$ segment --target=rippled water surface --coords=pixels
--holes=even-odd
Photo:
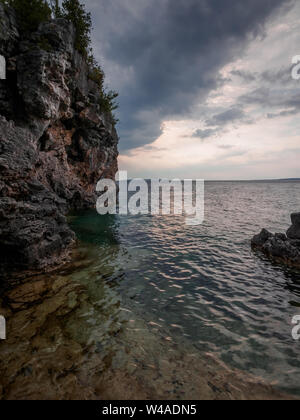
[[[300,182],[250,182],[208,182],[205,188],[205,221],[203,225],[190,227],[185,224],[183,218],[169,216],[101,217],[92,211],[73,219],[73,226],[82,241],[92,243],[101,250],[104,266],[110,266],[118,282],[120,292],[131,297],[137,309],[148,319],[168,328],[177,339],[184,336],[200,350],[216,353],[224,362],[271,381],[278,381],[280,386],[291,391],[300,392],[300,342],[293,341],[291,334],[291,321],[293,316],[300,313],[300,272],[274,265],[254,254],[250,248],[250,238],[264,226],[274,232],[284,232],[290,225],[290,214],[300,209]]]
[[[40,392],[42,382],[47,393],[55,383],[56,392],[71,390],[65,397],[74,397],[79,384],[98,384],[93,387],[103,396],[112,376],[106,377],[105,387],[99,385],[99,376],[108,366],[120,375],[119,385],[135,370],[140,376],[136,390],[140,390],[143,383],[154,390],[161,390],[161,397],[188,398],[198,397],[192,393],[201,374],[194,374],[198,362],[187,359],[209,353],[229,366],[262,378],[288,392],[300,394],[300,343],[291,339],[292,317],[300,314],[300,272],[274,264],[251,251],[250,238],[264,227],[274,232],[284,232],[290,225],[290,213],[300,210],[300,182],[208,182],[205,186],[205,221],[203,225],[190,227],[185,224],[183,217],[165,216],[100,216],[93,210],[70,216],[70,222],[80,241],[80,253],[84,255],[83,264],[78,258],[78,265],[20,286],[4,295],[0,307],[9,320],[10,339],[0,346],[5,397],[24,397],[24,389],[32,388],[25,396],[29,397]],[[84,386],[86,399],[95,393]],[[126,336],[117,335],[122,328],[127,331]],[[144,394],[132,391],[134,396],[145,398]],[[113,397],[125,397],[114,390]]]

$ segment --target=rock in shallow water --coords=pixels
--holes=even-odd
[[[292,225],[299,226],[300,226],[300,213],[294,213],[290,215],[292,216],[291,217]]]
[[[252,240],[252,244],[255,246],[263,246],[267,241],[269,239],[273,236],[272,233],[271,233],[265,229],[262,229],[262,230],[259,235],[255,235]]]
[[[300,240],[300,213],[294,213],[291,215],[292,225],[288,230],[287,233],[288,238]]]
[[[277,233],[274,235],[265,229],[262,230],[260,234],[253,237],[251,242],[252,248],[261,250],[264,254],[270,258],[284,263],[291,266],[300,267],[300,224],[299,226],[300,218],[300,213],[295,213],[291,215],[292,225],[288,230],[286,235],[282,233]]]
[[[287,235],[289,239],[296,239],[300,240],[300,226],[291,226],[287,232]]]

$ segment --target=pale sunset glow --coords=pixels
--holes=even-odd
[[[189,55],[174,46],[166,28],[157,30],[164,38],[160,47],[154,34],[150,31],[148,41],[156,40],[150,51],[162,60],[158,69],[150,69],[138,62],[138,53],[146,54],[145,50],[141,51],[139,44],[133,43],[132,48],[135,59],[130,63],[109,51],[96,41],[103,38],[95,32],[95,46],[109,75],[109,80],[121,93],[119,118],[120,150],[119,166],[121,170],[127,170],[131,176],[156,177],[194,177],[208,179],[245,179],[290,178],[299,177],[300,145],[299,115],[300,111],[300,81],[291,79],[292,58],[299,53],[300,37],[300,3],[286,1],[263,21],[258,19],[252,32],[230,35],[227,40],[214,39],[213,28],[206,27],[202,37],[207,37],[207,47],[202,39],[196,48]],[[118,29],[122,34],[134,38],[139,32],[139,25],[135,30],[127,26],[132,19],[145,20],[145,12],[157,13],[146,7],[132,8],[134,2],[126,2],[124,20]],[[179,65],[175,59],[175,73],[169,75],[171,81],[165,80],[166,86],[158,88],[169,66],[162,57],[164,46],[166,55],[178,54]],[[150,95],[138,99],[129,96],[141,85]],[[116,48],[127,47],[126,40],[114,34],[113,44]],[[143,72],[143,80],[133,81],[138,69]],[[196,25],[190,16],[186,16],[187,20]],[[178,84],[172,82],[173,77],[178,79]],[[224,17],[224,34],[227,29]],[[192,72],[194,80],[190,79]]]

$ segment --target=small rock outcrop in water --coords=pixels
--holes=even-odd
[[[74,47],[75,33],[73,26],[65,20],[57,19],[41,24],[38,30],[25,39],[20,36],[13,10],[4,8],[0,2],[0,54],[5,57],[7,68],[7,80],[0,80],[0,257],[1,277],[11,269],[42,269],[61,263],[66,257],[74,241],[74,235],[67,223],[65,216],[70,209],[78,209],[94,206],[96,201],[95,190],[96,182],[102,177],[113,177],[117,171],[118,139],[111,113],[102,112],[98,86],[89,77],[89,68],[84,59]]]
[[[291,266],[300,267],[300,213],[295,213],[291,215],[292,225],[288,230],[286,234],[280,233],[273,234],[265,229],[262,230],[260,234],[255,236],[252,240],[252,247],[259,249],[270,258],[284,263]]]

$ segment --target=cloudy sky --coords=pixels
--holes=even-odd
[[[300,1],[291,0],[86,0],[86,6],[92,13],[94,25],[93,44],[96,56],[104,68],[109,86],[120,93],[119,103],[120,169],[128,170],[130,177],[177,177],[213,179],[254,179],[300,177],[300,81],[291,78],[292,58],[300,53]]]

